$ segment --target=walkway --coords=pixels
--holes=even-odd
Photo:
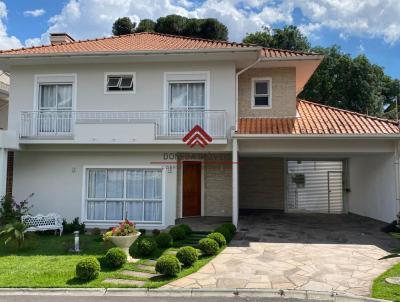
[[[369,295],[373,279],[396,263],[396,259],[386,260],[377,260],[400,243],[379,230],[383,223],[367,218],[354,215],[337,215],[309,214],[305,215],[295,214],[248,214],[240,218],[240,229],[234,241],[216,258],[196,273],[171,283],[166,286],[172,288],[255,288],[296,289],[346,292],[361,295]]]

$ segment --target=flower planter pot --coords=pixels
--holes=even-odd
[[[127,256],[128,262],[135,262],[135,259],[132,258],[129,253],[129,249],[130,247],[136,240],[140,235],[142,233],[138,232],[134,234],[129,236],[111,236],[110,239],[112,243],[123,250]]]

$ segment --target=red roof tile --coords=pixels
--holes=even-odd
[[[44,45],[36,47],[6,50],[0,52],[0,56],[13,55],[31,55],[84,53],[91,52],[134,52],[182,50],[215,49],[260,49],[258,46],[251,44],[239,43],[179,36],[164,34],[143,32],[132,34],[96,39],[70,42],[57,45]],[[318,55],[315,53],[311,53],[283,50],[267,48],[263,48],[260,50],[261,56],[268,57],[291,57],[311,55]]]
[[[369,116],[320,104],[298,99],[297,104],[298,118],[240,118],[238,130],[237,134],[262,134],[311,135],[318,135],[325,134],[329,135],[368,134],[400,134],[400,130],[397,122]]]

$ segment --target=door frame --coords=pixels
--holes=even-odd
[[[204,172],[204,159],[192,159],[194,160],[188,159],[186,159],[181,161],[180,174],[180,209],[179,218],[184,218],[183,213],[183,170],[184,162],[199,162],[201,165],[201,170],[200,168],[201,174],[201,210],[200,217],[204,216],[204,179],[205,181]]]

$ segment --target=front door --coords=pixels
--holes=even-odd
[[[195,161],[183,161],[183,169],[182,176],[183,182],[182,195],[183,213],[183,217],[194,216],[201,216],[201,162]]]

